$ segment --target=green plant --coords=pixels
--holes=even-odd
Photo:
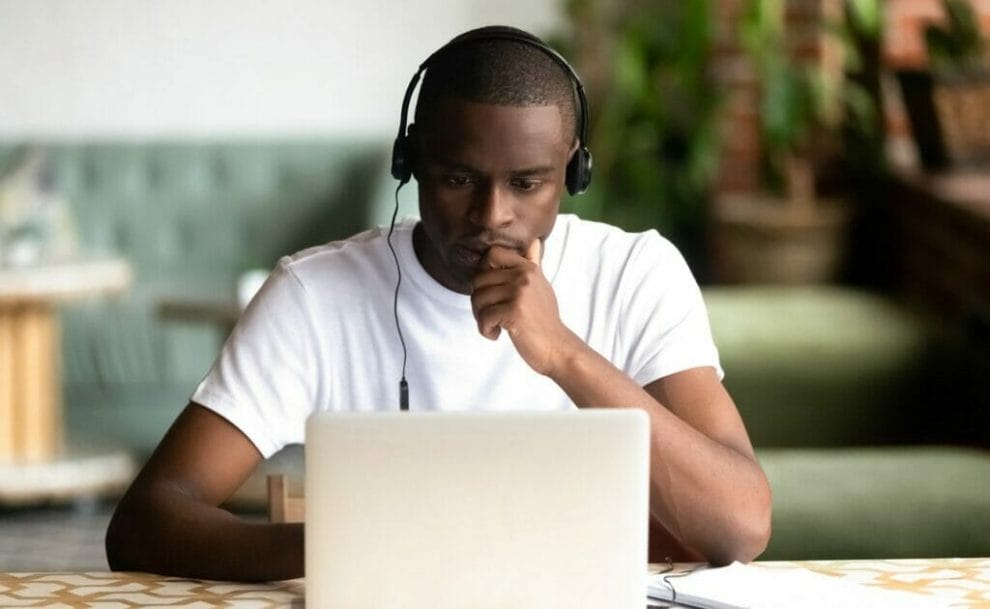
[[[882,44],[884,32],[884,21],[883,0],[846,0],[846,21],[834,30],[846,49],[846,75],[848,82],[845,102],[848,107],[843,132],[843,171],[856,179],[868,182],[882,181],[886,171],[885,143],[886,139],[882,79]]]
[[[671,2],[609,2],[605,0],[572,0],[566,5],[573,29],[573,42],[562,46],[576,49],[570,54],[583,74],[591,103],[591,146],[595,163],[591,191],[568,202],[571,208],[586,217],[603,219],[633,231],[656,227],[679,245],[689,258],[702,252],[701,234],[705,205],[717,162],[716,112],[719,102],[707,68],[712,52],[711,1]]]
[[[930,60],[934,68],[949,68],[962,69],[976,67],[982,59],[983,43],[978,20],[968,0],[943,0],[943,8],[946,20],[943,25],[931,24],[925,29],[925,39]]]
[[[876,102],[861,84],[849,78],[847,72],[858,68],[861,60],[854,38],[880,32],[880,0],[850,0],[845,6],[848,17],[845,21],[822,22],[820,26],[823,39],[839,53],[839,60],[828,67],[795,59],[789,50],[785,20],[785,0],[751,0],[740,24],[740,40],[756,74],[759,99],[759,117],[767,170],[767,182],[772,190],[794,195],[794,189],[807,190],[808,185],[794,184],[795,179],[810,180],[795,175],[795,167],[809,164],[824,151],[836,147],[837,135],[844,126],[852,125],[864,130],[876,122]],[[796,199],[806,199],[806,193],[798,193]]]

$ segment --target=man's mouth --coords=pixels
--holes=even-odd
[[[499,247],[514,251],[524,256],[524,249],[520,244],[509,240],[502,240],[490,241],[478,239],[470,239],[458,242],[452,247],[452,254],[453,262],[463,267],[476,268],[482,259],[492,247]]]
[[[484,255],[488,248],[480,249],[459,244],[454,246],[452,252],[454,260],[459,265],[473,268],[477,266]]]

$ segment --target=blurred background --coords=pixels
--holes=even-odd
[[[990,0],[453,0],[326,2],[91,0],[0,1],[0,570],[106,569],[101,540],[112,505],[204,376],[241,309],[278,257],[389,221],[395,184],[387,168],[403,92],[421,60],[458,33],[483,24],[511,24],[545,37],[573,63],[589,90],[594,175],[590,192],[563,202],[564,209],[634,230],[655,229],[678,245],[702,285],[727,378],[774,489],[775,532],[766,559],[990,555],[990,307]],[[298,447],[267,463],[230,503],[231,509],[264,517],[264,473],[285,470],[297,482],[303,465]],[[401,192],[401,214],[416,214],[415,183]]]

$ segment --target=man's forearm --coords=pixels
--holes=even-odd
[[[761,469],[753,457],[706,436],[670,411],[624,373],[581,342],[549,375],[579,407],[637,407],[646,410],[650,416],[651,434],[651,511],[673,534],[714,563],[751,560],[764,549],[769,533],[769,488]]]
[[[770,534],[770,491],[765,477],[756,460],[699,433],[663,407],[659,405],[651,415],[651,508],[656,516],[689,546],[703,554],[710,563],[726,564],[735,560],[746,562],[754,559],[765,549]]]
[[[246,521],[224,510],[204,504],[179,493],[159,493],[157,497],[144,499],[125,498],[117,509],[108,531],[106,540],[108,561],[113,570],[145,571],[177,576],[219,580],[262,581],[289,579],[303,576],[303,524],[276,524]]]

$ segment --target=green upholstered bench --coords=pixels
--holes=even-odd
[[[874,447],[855,448],[767,449],[759,454],[774,491],[774,512],[773,537],[765,558],[831,559],[836,558],[986,556],[990,551],[990,455],[983,449],[944,446]]]
[[[966,391],[945,391],[962,356],[951,353],[956,344],[931,318],[889,298],[859,290],[839,288],[711,287],[704,291],[726,375],[725,382],[741,412],[773,490],[773,533],[765,559],[807,559],[990,555],[990,451],[972,447],[986,440],[986,410],[966,397]]]
[[[361,230],[388,217],[394,181],[388,175],[389,142],[376,140],[269,139],[257,140],[32,142],[48,155],[56,190],[67,199],[76,221],[80,241],[88,252],[112,252],[128,259],[136,272],[133,288],[121,298],[88,302],[63,308],[63,377],[65,408],[70,438],[76,443],[116,444],[142,454],[150,453],[211,364],[224,337],[221,325],[163,320],[155,312],[160,297],[235,298],[238,277],[248,269],[271,268],[280,256]],[[22,150],[23,142],[0,143],[0,168],[13,162]]]

